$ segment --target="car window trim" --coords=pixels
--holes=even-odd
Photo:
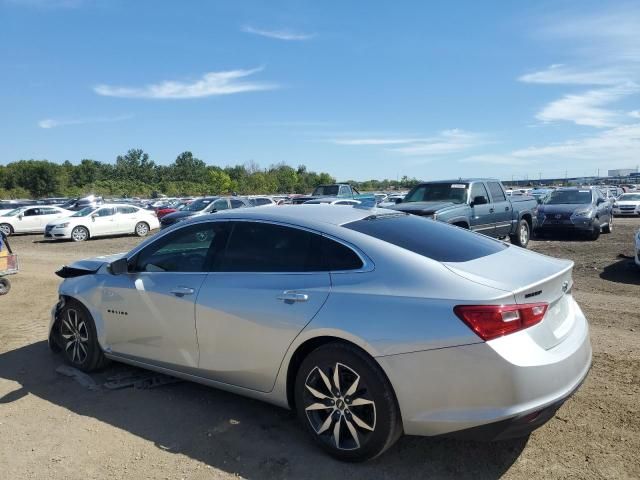
[[[361,249],[347,241],[333,235],[318,231],[310,228],[281,221],[249,218],[241,218],[227,217],[214,219],[210,218],[191,221],[186,225],[176,224],[177,228],[170,228],[151,237],[148,243],[144,242],[132,250],[127,255],[127,262],[132,261],[140,252],[144,248],[160,240],[165,236],[177,230],[201,223],[212,222],[240,222],[238,221],[264,223],[299,229],[313,234],[320,235],[330,240],[335,241],[352,250],[360,259],[363,265],[359,269],[339,270],[329,270],[302,272],[232,272],[210,271],[210,265],[208,265],[209,271],[201,272],[128,272],[133,274],[146,273],[155,273],[164,274],[168,273],[195,274],[239,274],[294,275],[311,275],[320,273],[335,274],[367,273],[375,270],[375,264]],[[227,238],[227,244],[224,248],[225,254],[232,231]]]

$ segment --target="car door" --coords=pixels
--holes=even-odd
[[[596,209],[601,225],[609,223],[611,220],[612,213],[612,208],[611,203],[600,190],[594,190],[595,196],[594,202],[595,200]]]
[[[41,227],[42,219],[41,212],[41,208],[37,207],[32,208],[28,208],[18,215],[16,220],[14,223],[14,230],[16,233],[25,232],[31,232],[38,231]]]
[[[499,182],[491,182],[492,181],[486,183],[491,197],[495,226],[494,236],[499,237],[503,237],[509,235],[511,232],[513,215],[511,202],[507,199],[503,189]]]
[[[99,236],[110,235],[118,233],[118,227],[116,223],[116,211],[114,207],[102,207],[92,214],[91,215],[89,225],[91,236]]]
[[[212,271],[203,284],[196,308],[196,326],[201,353],[199,366],[202,375],[217,381],[264,392],[271,390],[284,355],[291,342],[312,319],[327,299],[330,289],[330,277],[328,271],[314,271],[310,263],[321,256],[312,247],[315,234],[294,227],[256,221],[237,221],[231,223],[232,229],[224,255],[220,262],[212,265]]]
[[[133,233],[138,219],[139,209],[135,207],[131,206],[121,206],[117,207],[118,214],[116,219],[118,226],[119,233]]]
[[[129,259],[130,274],[107,276],[104,285],[101,305],[107,343],[114,354],[131,358],[144,360],[178,369],[193,368],[198,366],[199,352],[195,322],[195,304],[207,274],[210,251],[226,244],[226,224],[215,224],[211,222],[199,222],[169,232],[143,248]]]
[[[493,209],[489,195],[483,182],[475,182],[471,185],[470,196],[470,206],[471,210],[470,221],[470,229],[486,235],[495,236],[495,221]],[[480,200],[479,196],[486,198],[486,203],[476,203],[476,199]]]
[[[214,212],[225,210],[230,208],[229,202],[227,199],[223,198],[222,199],[218,199],[214,201],[209,211]]]

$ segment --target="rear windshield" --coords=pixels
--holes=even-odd
[[[338,185],[325,185],[323,186],[319,186],[314,190],[312,195],[319,195],[334,196],[338,195],[339,187]]]
[[[375,216],[342,225],[345,227],[387,242],[431,259],[442,262],[466,262],[500,252],[509,246],[496,240],[436,221],[413,215],[391,215]]]

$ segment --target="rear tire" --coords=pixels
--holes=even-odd
[[[135,230],[135,234],[140,237],[144,237],[148,235],[150,229],[149,225],[145,222],[138,222],[136,225]]]
[[[311,352],[303,361],[296,375],[295,388],[295,401],[298,418],[315,442],[330,455],[342,461],[359,462],[374,458],[390,447],[402,434],[401,419],[394,392],[387,378],[377,363],[365,353],[351,345],[339,343],[331,343],[322,346]]]
[[[71,235],[71,240],[75,242],[79,242],[88,240],[89,238],[89,232],[86,228],[81,226],[77,226],[72,230]]]
[[[13,229],[11,225],[6,223],[2,223],[1,225],[0,223],[0,231],[5,234],[4,235],[8,237],[9,236],[13,233]]]
[[[526,248],[529,242],[530,238],[530,230],[529,223],[523,219],[519,222],[516,234],[509,236],[511,243],[520,247]]]
[[[97,340],[97,333],[92,316],[84,306],[75,300],[69,300],[61,310],[59,316],[59,343],[63,357],[68,364],[85,372],[94,371],[104,367],[108,362]]]
[[[2,296],[8,294],[11,289],[11,284],[9,280],[5,278],[0,278],[0,296]]]

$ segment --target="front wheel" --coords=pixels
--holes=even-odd
[[[609,223],[604,227],[603,228],[603,233],[607,234],[612,233],[613,229],[613,215],[611,215],[609,221]]]
[[[589,235],[590,240],[594,241],[598,239],[601,233],[601,228],[599,222],[594,222],[592,229]]]
[[[320,447],[337,459],[354,462],[368,460],[381,454],[397,440],[402,433],[401,420],[394,393],[388,380],[376,362],[365,353],[352,346],[339,343],[332,343],[317,348],[306,357],[297,373],[295,387],[295,399],[297,414],[304,427]]]
[[[1,225],[0,223],[0,232],[2,232],[6,237],[10,236],[13,232],[12,226],[6,223],[2,223]]]
[[[59,313],[59,337],[62,353],[66,362],[82,371],[89,372],[102,368],[107,361],[97,340],[97,332],[91,315],[84,306],[74,300],[69,300]]]
[[[529,223],[524,219],[519,222],[517,231],[514,235],[510,235],[510,239],[511,243],[520,247],[526,248],[529,242],[530,236],[530,230]]]
[[[0,296],[8,294],[11,289],[11,284],[9,280],[5,278],[0,278]]]
[[[71,233],[71,239],[75,242],[79,242],[88,240],[89,236],[89,232],[88,231],[85,227],[79,226],[73,229]]]
[[[149,225],[145,222],[140,222],[136,224],[135,230],[135,234],[140,237],[144,237],[148,235],[150,229]]]

